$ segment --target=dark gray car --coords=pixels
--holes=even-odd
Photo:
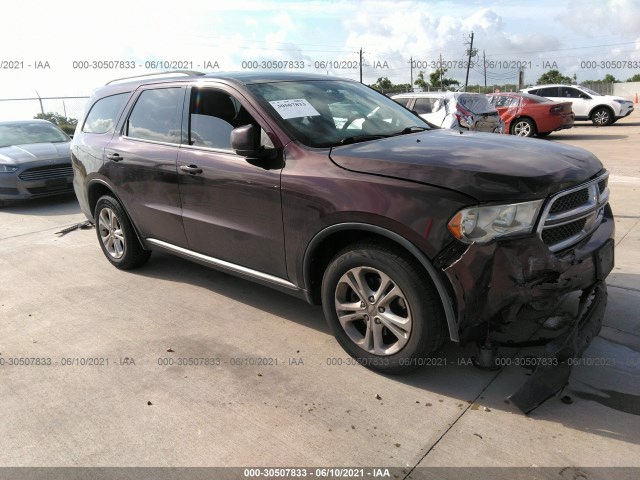
[[[11,200],[18,200],[73,192],[73,172],[70,155],[70,137],[55,125],[47,120],[33,120],[0,122],[0,206]]]

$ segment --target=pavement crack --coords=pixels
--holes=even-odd
[[[620,239],[615,242],[615,246],[617,247],[634,229],[640,225],[640,220],[639,220],[630,228],[628,230]]]
[[[500,369],[487,384],[476,396],[459,415],[428,449],[425,453],[408,472],[403,478],[403,480],[407,480],[411,474],[423,461],[440,442],[458,422],[480,398],[502,373],[506,369]]]
[[[640,292],[640,289],[629,287],[622,286],[618,285],[615,285],[607,283],[607,286],[610,287],[626,290],[627,291]]]

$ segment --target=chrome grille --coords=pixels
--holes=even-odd
[[[45,180],[64,178],[69,176],[73,176],[73,169],[71,164],[59,164],[47,166],[37,167],[25,170],[19,174],[19,178],[24,181]]]
[[[587,188],[578,191],[559,198],[555,201],[551,209],[550,208],[550,213],[554,213],[565,212],[577,208],[582,205],[588,202],[589,198],[589,193]]]
[[[556,194],[550,198],[543,212],[539,225],[538,232],[544,244],[548,246],[551,251],[558,251],[571,246],[583,239],[599,226],[602,220],[604,209],[609,199],[609,191],[607,183],[609,173],[605,173],[596,179],[574,188]]]
[[[583,218],[570,223],[555,227],[547,228],[542,231],[542,240],[547,245],[553,245],[561,242],[568,238],[570,238],[582,231],[586,223],[586,219]]]

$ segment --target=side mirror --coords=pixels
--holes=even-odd
[[[585,94],[580,94],[579,98],[580,97],[582,99],[588,100],[592,98],[589,95]]]
[[[260,138],[253,125],[249,124],[233,129],[231,133],[231,145],[237,154],[246,157],[259,157],[262,149],[260,145]]]

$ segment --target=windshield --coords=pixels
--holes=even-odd
[[[316,147],[326,147],[418,131],[429,128],[427,123],[389,98],[359,83],[335,80],[320,80],[253,84],[248,86],[251,92],[261,99],[273,113],[273,117],[295,138],[307,146]]]
[[[71,141],[69,137],[57,127],[47,122],[45,123],[35,122],[33,123],[26,123],[4,124],[0,125],[0,147],[39,143],[51,143],[66,142]]]

